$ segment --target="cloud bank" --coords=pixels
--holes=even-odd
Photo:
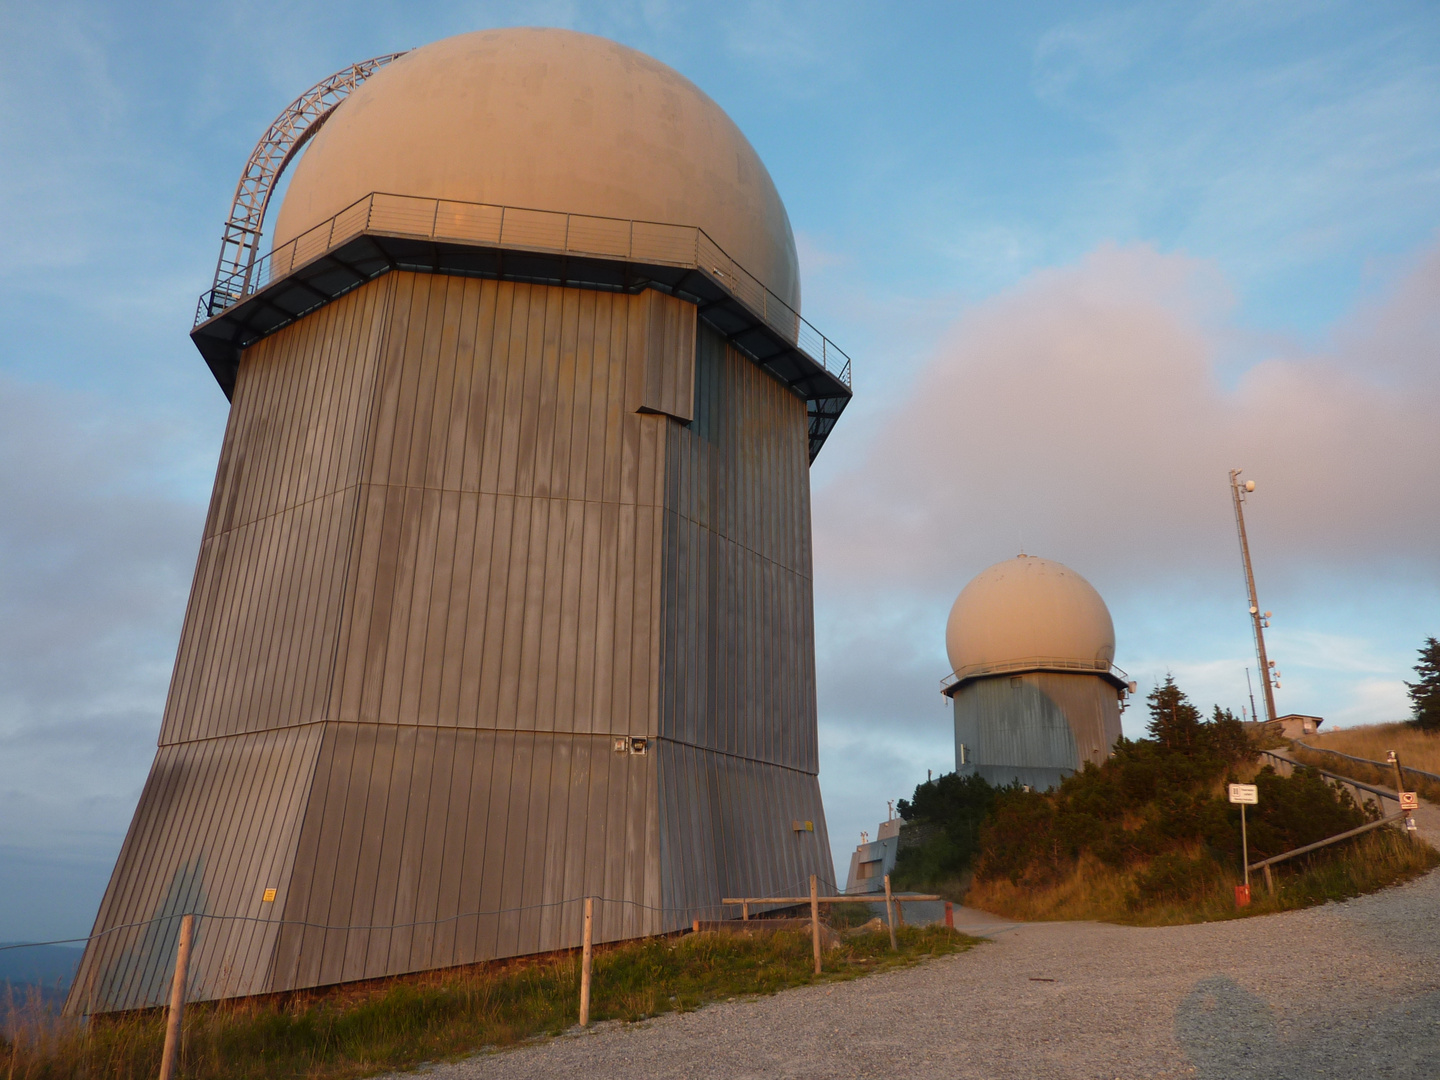
[[[1440,278],[1440,253],[1432,252],[1391,298],[1345,328],[1335,351],[1317,356],[1276,352],[1228,382],[1221,374],[1242,335],[1225,320],[1233,302],[1224,282],[1207,263],[1142,247],[1104,246],[1071,267],[1047,270],[963,315],[920,376],[909,399],[877,426],[863,464],[828,484],[815,500],[818,572],[871,586],[956,589],[975,572],[1025,544],[1112,581],[1139,584],[1233,568],[1234,544],[1226,473],[1236,466],[1258,480],[1264,501],[1264,540],[1292,563],[1345,568],[1357,561],[1440,570],[1434,530],[1439,517],[1440,383],[1433,366],[1440,339],[1433,301]]]
[[[1228,469],[1240,467],[1259,484],[1246,518],[1267,595],[1291,603],[1272,653],[1296,668],[1289,708],[1322,697],[1325,716],[1353,722],[1395,718],[1404,701],[1397,653],[1366,638],[1384,612],[1362,609],[1367,597],[1409,606],[1411,622],[1433,621],[1440,592],[1440,373],[1440,246],[1427,251],[1386,293],[1342,323],[1323,352],[1264,338],[1235,325],[1233,292],[1212,263],[1143,246],[1101,246],[1071,266],[1047,269],[960,315],[898,406],[846,436],[864,444],[814,495],[824,784],[838,853],[897,795],[906,794],[927,768],[952,769],[950,718],[936,691],[944,673],[943,624],[951,599],[972,575],[1021,549],[1065,562],[1092,580],[1116,614],[1121,662],[1144,681],[1171,669],[1204,706],[1216,699],[1241,707],[1249,645],[1228,481]],[[1306,625],[1306,603],[1321,596],[1313,611],[1330,624]],[[1126,729],[1137,733],[1143,709],[1130,710]],[[1339,618],[1349,608],[1361,611],[1354,624]]]
[[[180,449],[176,431],[120,413],[102,397],[0,379],[0,593],[0,865],[14,871],[0,895],[0,927],[24,927],[27,935],[66,934],[88,927],[150,763],[195,557],[204,504],[165,491],[166,457]]]

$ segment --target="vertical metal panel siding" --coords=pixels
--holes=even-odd
[[[265,339],[243,357],[162,730],[162,747],[101,910],[96,930],[200,901],[208,913],[248,913],[263,887],[278,887],[285,928],[201,933],[227,974],[219,982],[201,960],[200,997],[285,990],[576,945],[580,906],[558,902],[592,894],[631,901],[600,906],[600,940],[654,932],[689,920],[661,905],[712,905],[723,890],[795,887],[814,869],[831,875],[817,788],[805,405],[696,321],[694,309],[675,299],[392,272]],[[87,958],[88,980],[143,995],[160,991],[166,938]],[[615,734],[651,737],[647,755],[613,752]],[[792,817],[815,820],[816,834],[792,835]]]
[[[202,913],[191,969],[192,994],[197,1000],[262,992],[277,928],[246,921],[202,916],[265,917],[264,888],[283,886],[293,866],[300,819],[320,745],[320,724],[161,747],[97,917],[96,932],[148,920],[162,921],[106,933],[88,946],[72,990],[72,1007],[88,1012],[162,1005],[168,990],[178,926],[178,912]]]
[[[415,930],[329,932],[287,930],[277,951],[272,989],[370,977],[573,945],[579,932],[578,906],[543,907],[588,892],[658,905],[658,833],[653,756],[614,755],[611,733],[654,734],[664,416],[639,414],[653,348],[630,337],[651,332],[654,304],[647,298],[416,275],[390,275],[397,280],[370,410],[331,708],[333,723],[316,781],[286,918],[326,925],[431,923]],[[659,919],[634,905],[602,911],[600,935],[606,939],[659,929]]]
[[[393,283],[383,279],[336,302],[289,330],[263,340],[246,354],[228,423],[161,733],[162,744],[324,719],[354,505],[366,407]]]
[[[1121,733],[1118,693],[1107,681],[1097,676],[1055,672],[1031,672],[1018,675],[979,679],[961,688],[954,696],[956,747],[963,743],[969,749],[970,767],[960,771],[976,772],[1005,782],[1010,773],[995,773],[991,767],[1004,767],[1026,782],[1035,782],[1023,769],[1047,769],[1045,786],[1056,781],[1057,771],[1076,772],[1087,759],[1098,763],[1106,758]]]
[[[661,636],[660,789],[664,809],[660,856],[667,905],[715,915],[719,897],[802,887],[812,872],[834,882],[818,782],[808,475],[808,424],[805,402],[702,324],[697,333],[694,423],[668,427],[664,544],[664,631]],[[815,832],[793,832],[794,820],[815,822]]]
[[[1106,759],[1122,732],[1118,690],[1106,680],[1089,675],[1058,672],[1035,672],[1025,678],[1057,705],[1065,716],[1075,737],[1078,761],[1090,760],[1097,764]]]
[[[975,764],[1055,768],[1073,770],[1079,765],[1076,740],[1061,708],[1025,675],[978,679],[962,688],[954,697],[957,727],[963,723],[975,732],[974,759]]]
[[[818,769],[814,663],[806,403],[702,325],[698,340],[696,371],[696,419],[690,427],[669,426],[665,532],[666,600],[662,686],[668,697],[660,734],[687,742],[815,773]]]

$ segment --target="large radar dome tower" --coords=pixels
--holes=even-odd
[[[1050,560],[1022,555],[983,570],[961,591],[950,612],[946,630],[947,652],[953,671],[941,686],[954,705],[957,773],[980,776],[994,784],[1017,782],[1044,789],[1054,786],[1066,775],[1107,756],[1121,733],[1120,713],[1128,686],[1123,672],[1114,667],[1115,637],[1108,609],[1095,589],[1077,572]]]
[[[723,109],[677,72],[617,43],[567,30],[511,29],[473,33],[345,69],[298,98],[261,140],[238,190],[214,288],[202,298],[192,337],[232,404],[154,764],[108,887],[69,1007],[91,1013],[162,1004],[182,912],[199,914],[189,996],[201,1000],[286,991],[578,946],[585,898],[594,896],[596,941],[660,933],[726,914],[721,897],[793,894],[813,874],[834,878],[818,784],[808,469],[851,395],[848,359],[799,315],[800,280],[788,215],[763,162]],[[257,257],[270,191],[290,160],[294,169],[267,254]]]

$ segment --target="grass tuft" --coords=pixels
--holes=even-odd
[[[577,1023],[579,956],[569,954],[532,961],[500,963],[405,978],[363,989],[188,1007],[180,1074],[188,1080],[303,1078],[310,1080],[344,1080],[562,1033]],[[941,927],[899,928],[900,952],[890,952],[887,932],[852,932],[824,954],[824,973],[815,976],[810,934],[800,931],[749,934],[705,933],[624,943],[596,949],[592,993],[592,1020],[636,1021],[721,999],[770,994],[795,986],[842,981],[969,948],[977,940]],[[93,1020],[87,1026],[55,1017],[36,1000],[11,1004],[0,1045],[0,1076],[7,1080],[148,1080],[158,1072],[165,1024],[162,1011]]]

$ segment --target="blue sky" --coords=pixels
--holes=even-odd
[[[968,577],[1019,548],[1065,561],[1097,584],[1116,617],[1119,662],[1146,687],[1170,670],[1201,704],[1242,705],[1250,644],[1225,472],[1242,465],[1261,485],[1249,510],[1263,604],[1276,612],[1271,649],[1285,675],[1279,705],[1348,723],[1399,718],[1415,648],[1440,625],[1440,40],[1440,11],[1427,4],[1248,3],[1108,5],[586,4],[0,4],[0,298],[0,811],[0,940],[86,932],[151,759],[226,407],[186,334],[242,163],[266,124],[302,89],[354,60],[490,25],[562,25],[609,36],[665,60],[714,96],[752,140],[785,198],[803,258],[805,314],[855,357],[857,398],[814,469],[822,785],[841,873],[851,844],[926,772],[954,766],[948,715],[939,698],[945,613]]]

